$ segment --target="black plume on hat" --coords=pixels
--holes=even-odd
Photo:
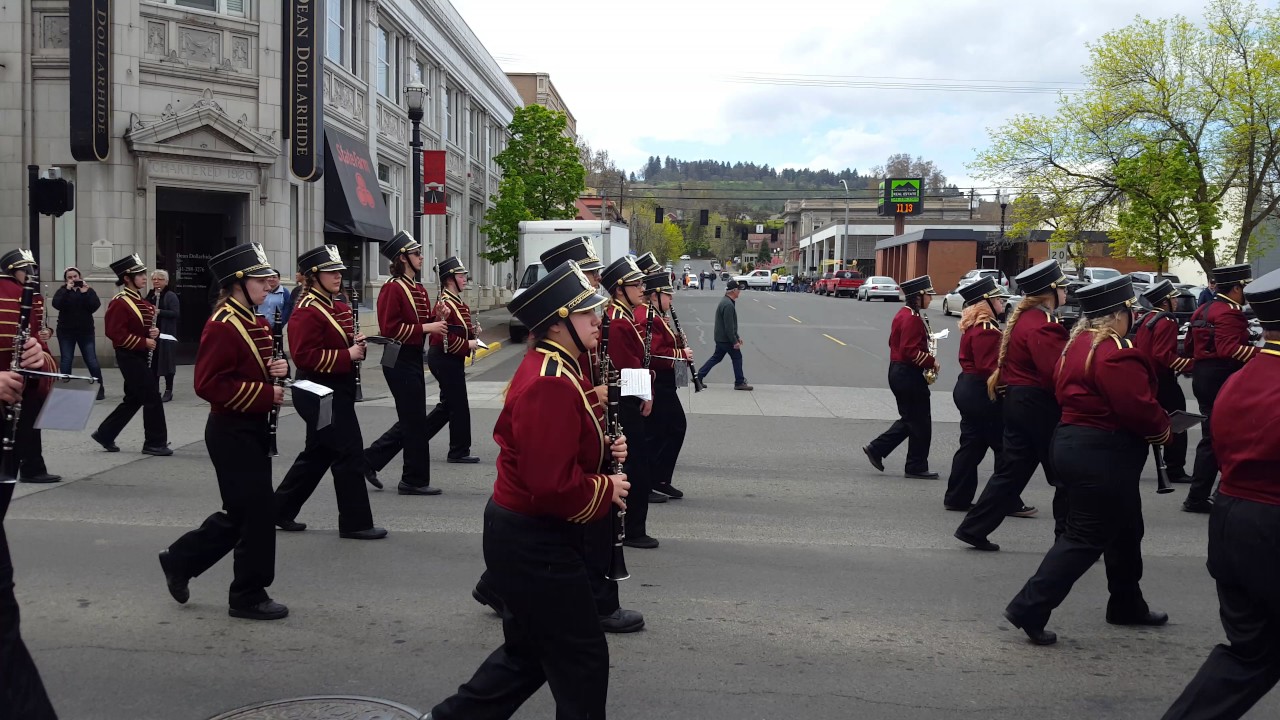
[[[528,328],[535,331],[544,329],[574,313],[590,311],[607,302],[606,298],[596,293],[590,282],[574,261],[566,261],[541,278],[508,303],[507,309]]]
[[[1265,330],[1280,330],[1280,269],[1267,273],[1247,286],[1244,293],[1246,301],[1255,313],[1261,327]]]
[[[589,236],[579,236],[558,245],[545,252],[540,256],[540,260],[545,269],[549,270],[568,260],[572,260],[578,263],[580,269],[585,272],[600,270],[603,266],[592,245]]]
[[[402,253],[406,253],[421,249],[421,245],[408,233],[402,230],[396,233],[392,238],[381,243],[379,250],[382,255],[389,260],[396,260]]]
[[[1046,260],[1017,275],[1014,279],[1019,291],[1025,295],[1038,295],[1054,289],[1066,286],[1067,280],[1057,260]]]
[[[1128,274],[1087,285],[1076,291],[1075,296],[1079,302],[1082,314],[1086,317],[1098,317],[1106,315],[1124,307],[1131,307],[1136,301],[1131,278]]]

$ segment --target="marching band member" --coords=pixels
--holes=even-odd
[[[355,409],[355,363],[364,359],[366,351],[364,336],[355,332],[351,307],[335,298],[342,286],[342,271],[347,269],[335,245],[324,245],[299,255],[298,268],[304,275],[303,290],[288,323],[290,354],[297,366],[297,377],[332,389],[332,420],[325,428],[319,428],[320,397],[308,392],[294,392],[294,406],[306,423],[306,443],[275,493],[275,525],[284,531],[301,531],[307,528],[295,518],[326,472],[332,471],[339,512],[339,536],[351,539],[382,539],[388,531],[374,525],[363,473],[362,437]]]
[[[1163,625],[1169,616],[1150,610],[1138,585],[1142,575],[1141,541],[1143,534],[1139,481],[1151,444],[1165,444],[1171,437],[1170,420],[1156,399],[1157,381],[1155,368],[1149,357],[1125,339],[1133,321],[1131,308],[1135,300],[1131,278],[1127,275],[1086,286],[1077,292],[1082,314],[1061,357],[1054,393],[1061,408],[1061,422],[1052,439],[1052,461],[1070,496],[1065,528],[1032,577],[1005,610],[1005,617],[1039,646],[1056,643],[1056,634],[1044,629],[1051,612],[1062,603],[1076,581],[1105,553],[1109,598],[1106,622],[1119,625]]]
[[[650,367],[653,377],[653,403],[649,418],[646,422],[647,436],[645,442],[646,451],[652,458],[649,468],[653,492],[649,493],[650,503],[656,495],[663,495],[673,499],[683,498],[683,492],[673,486],[674,471],[687,433],[687,419],[677,391],[674,363],[686,361],[691,355],[687,348],[678,356],[676,337],[665,315],[670,311],[674,290],[665,272],[644,276],[644,289],[645,301],[633,309],[635,326],[645,334],[650,347]],[[642,544],[657,547],[656,540],[651,545],[640,538]]]
[[[209,516],[199,528],[185,534],[158,555],[170,595],[180,604],[189,600],[189,579],[199,576],[234,549],[234,577],[229,590],[229,613],[231,617],[271,621],[288,616],[287,607],[270,599],[267,590],[274,580],[275,538],[268,416],[273,406],[282,404],[284,388],[274,382],[288,374],[287,360],[272,360],[274,345],[267,321],[254,314],[253,308],[264,301],[272,270],[260,244],[248,242],[212,257],[207,263],[221,289],[214,311],[202,332],[194,370],[195,394],[211,404],[204,439],[217,476],[224,509]]]
[[[17,433],[17,446],[19,454],[19,481],[26,483],[52,483],[61,481],[61,476],[49,473],[42,453],[42,432],[34,426],[49,389],[45,383],[27,383]],[[0,256],[0,329],[4,331],[0,338],[0,348],[12,355],[13,343],[3,341],[16,337],[22,297],[25,285],[37,271],[32,254],[26,249],[14,249]],[[44,327],[45,318],[43,298],[37,287],[33,296],[29,326],[31,337],[35,338],[48,358],[37,370],[57,373],[57,365],[48,350],[46,340],[38,331]],[[2,367],[9,367],[7,362]]]
[[[1057,487],[1053,503],[1056,535],[1061,533],[1066,514],[1066,492],[1058,486],[1051,456],[1051,439],[1062,412],[1054,395],[1054,373],[1069,335],[1054,313],[1065,300],[1066,279],[1057,261],[1049,260],[1032,267],[1014,278],[1024,298],[1014,310],[1003,333],[996,368],[988,380],[988,393],[994,399],[1003,393],[1002,410],[1004,423],[1002,450],[997,457],[995,469],[977,503],[968,513],[954,534],[956,538],[980,550],[995,551],[1000,547],[986,539],[1006,517],[1022,509],[1021,494],[1038,464],[1042,467],[1050,484]]]
[[[1190,372],[1194,361],[1189,358],[1180,357],[1178,351],[1179,323],[1172,314],[1174,310],[1173,302],[1180,292],[1167,280],[1163,280],[1142,294],[1154,309],[1139,320],[1133,344],[1149,356],[1156,367],[1159,384],[1157,398],[1165,411],[1186,410],[1186,400],[1177,375]],[[1163,451],[1169,482],[1191,482],[1185,470],[1187,447],[1187,437],[1185,433],[1175,433]]]
[[[394,368],[382,367],[395,403],[398,420],[364,451],[369,474],[365,478],[373,484],[377,472],[383,469],[398,452],[404,451],[402,475],[397,489],[400,495],[440,495],[441,489],[430,486],[429,443],[419,438],[411,438],[411,433],[418,433],[426,422],[423,346],[428,336],[445,333],[446,322],[433,319],[427,292],[417,280],[423,264],[420,244],[407,233],[401,231],[380,246],[380,253],[390,261],[390,279],[383,287],[377,300],[380,335],[402,342]]]
[[[499,447],[494,492],[484,511],[484,553],[488,579],[505,604],[504,644],[492,653],[459,692],[434,707],[424,718],[447,720],[483,717],[508,717],[546,682],[550,687],[560,719],[605,718],[609,672],[608,646],[596,615],[586,560],[584,523],[607,516],[616,507],[624,507],[629,484],[625,475],[605,475],[600,470],[611,456],[625,462],[627,455],[625,437],[608,444],[605,410],[576,358],[597,344],[600,320],[594,311],[605,301],[571,260],[544,276],[507,306],[529,328],[531,345],[511,381],[493,434]]]
[[[905,302],[893,319],[889,340],[891,360],[888,375],[889,385],[895,396],[900,417],[891,427],[862,449],[873,467],[884,472],[883,460],[905,440],[909,440],[904,476],[908,478],[935,479],[939,474],[929,470],[929,452],[931,441],[931,411],[929,385],[924,376],[925,371],[940,372],[940,365],[936,357],[929,352],[929,326],[923,311],[929,307],[934,291],[930,277],[926,275],[903,282],[901,286]]]
[[[1220,609],[1219,616],[1230,645],[1217,645],[1178,699],[1164,716],[1164,720],[1234,720],[1243,716],[1280,679],[1280,576],[1274,571],[1280,562],[1280,474],[1280,448],[1275,429],[1280,420],[1280,271],[1271,272],[1252,283],[1242,297],[1255,311],[1264,333],[1265,344],[1254,359],[1224,383],[1214,403],[1225,411],[1214,420],[1213,450],[1221,468],[1222,478],[1209,520],[1208,569],[1216,583]]]
[[[148,365],[149,355],[155,351],[159,334],[155,319],[156,307],[142,298],[141,291],[146,288],[148,280],[147,269],[138,256],[134,254],[113,262],[110,266],[117,276],[116,285],[124,287],[109,303],[104,318],[105,332],[115,348],[116,359],[124,381],[124,399],[90,436],[109,452],[119,452],[115,439],[141,407],[143,412],[144,438],[142,454],[165,456],[174,454],[168,445],[165,415],[157,378]]]
[[[439,402],[425,420],[425,439],[430,440],[447,424],[449,428],[449,447],[447,458],[448,463],[477,463],[479,458],[471,454],[470,411],[465,372],[465,360],[476,348],[478,344],[470,309],[460,296],[468,281],[467,270],[456,257],[449,257],[437,265],[441,286],[433,316],[446,324],[446,332],[430,337],[430,347],[427,354],[427,364],[439,387]]]
[[[548,272],[568,260],[574,260],[595,289],[600,289],[600,276],[603,265],[587,236],[579,236],[558,245],[543,253],[540,258],[544,271]],[[579,358],[579,365],[583,368],[599,368],[598,348],[589,351]],[[588,376],[595,383],[597,392],[601,393],[601,402],[607,402],[607,390],[600,379],[588,372]]]
[[[1183,506],[1184,511],[1195,513],[1208,513],[1212,507],[1210,496],[1218,471],[1212,439],[1212,414],[1218,392],[1229,377],[1244,366],[1258,351],[1249,338],[1247,322],[1241,308],[1244,298],[1244,289],[1251,279],[1251,267],[1248,263],[1212,269],[1212,278],[1217,287],[1216,294],[1193,314],[1186,342],[1189,356],[1194,360],[1192,388],[1199,406],[1199,412],[1207,418],[1202,424],[1202,436],[1197,446],[1192,475],[1192,483]]]

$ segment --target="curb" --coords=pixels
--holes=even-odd
[[[476,361],[478,361],[498,351],[502,348],[502,342],[496,341],[489,344],[489,348],[477,349],[474,356],[469,356],[464,362],[464,366],[469,367]]]

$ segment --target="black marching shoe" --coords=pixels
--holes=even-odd
[[[1213,506],[1212,501],[1205,499],[1199,500],[1186,500],[1182,505],[1182,510],[1189,513],[1206,514],[1212,511]]]
[[[172,388],[166,388],[166,390],[162,397],[162,402],[166,403],[173,400],[173,395]]]
[[[659,547],[659,541],[651,536],[645,535],[630,537],[625,537],[623,541],[623,546],[640,549],[655,549]]]
[[[482,580],[478,581],[475,587],[472,591],[472,596],[478,603],[490,607],[497,615],[502,615],[505,608],[505,604],[489,586]]]
[[[955,538],[973,547],[978,550],[992,552],[999,550],[999,545],[992,542],[984,538],[979,538],[958,530],[954,534]]]
[[[672,499],[681,499],[684,497],[684,493],[669,483],[660,483],[655,486],[655,491],[664,495]]]
[[[184,605],[189,599],[190,594],[188,584],[189,578],[179,572],[173,567],[174,561],[167,548],[159,553],[159,561],[165,576],[168,591],[175,601]]]
[[[644,620],[642,614],[637,611],[623,609],[619,608],[609,615],[599,617],[602,630],[609,633],[629,633],[641,630],[644,626]]]
[[[1106,622],[1115,625],[1138,626],[1161,626],[1168,622],[1168,613],[1147,610],[1145,613],[1129,614],[1114,613],[1108,610],[1106,617]]]
[[[1016,620],[1010,612],[1006,609],[1004,616],[1015,628],[1022,629],[1032,643],[1036,645],[1044,646],[1056,643],[1057,637],[1054,632],[1045,630],[1042,628],[1036,628],[1024,627],[1023,624]]]
[[[340,531],[340,538],[348,539],[369,540],[383,539],[388,536],[388,531],[383,528],[374,526],[363,530],[355,531]]]
[[[296,532],[305,531],[308,526],[304,523],[298,522],[294,520],[278,520],[274,523],[280,530],[288,532]]]
[[[916,472],[904,471],[904,477],[914,479],[939,479],[939,473],[926,470],[922,472]]]
[[[118,452],[121,450],[116,443],[110,440],[106,440],[99,435],[98,430],[90,434],[92,439],[99,444],[108,452]]]
[[[371,468],[365,469],[364,478],[366,482],[378,490],[382,490],[385,487],[378,477],[376,472]]]
[[[99,383],[96,400],[101,400],[105,399],[105,386]]]
[[[1193,478],[1189,475],[1183,474],[1177,475],[1169,475],[1168,479],[1170,483],[1177,484],[1188,484],[1193,482]]]
[[[862,450],[873,467],[882,472],[884,471],[883,459],[875,455],[874,455],[868,446],[863,446]]]
[[[47,472],[29,475],[25,473],[20,473],[19,482],[30,483],[56,483],[61,481],[61,476],[51,474]]]
[[[403,495],[409,495],[432,496],[441,494],[442,490],[438,488],[430,486],[413,486],[402,481],[397,485],[398,494]]]
[[[169,456],[173,455],[173,450],[167,446],[163,447],[144,446],[141,451],[144,454],[155,456]]]
[[[648,497],[649,504],[657,504],[666,503],[668,500],[668,495],[662,494],[655,490],[651,490]]]
[[[275,620],[287,617],[289,612],[287,607],[272,600],[267,600],[249,607],[238,608],[233,606],[229,608],[229,616],[237,618],[256,620]]]
[[[466,455],[468,456],[452,457],[447,457],[447,463],[475,464],[479,462],[479,458],[475,456]]]

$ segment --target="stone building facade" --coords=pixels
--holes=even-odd
[[[566,117],[566,133],[570,139],[577,141],[576,119],[552,82],[548,73],[520,73],[510,72],[506,75],[517,91],[524,105],[540,105],[550,110],[564,113]]]
[[[112,107],[110,156],[106,162],[75,162],[69,148],[68,0],[30,0],[0,6],[0,227],[8,229],[3,246],[26,245],[27,214],[26,165],[56,168],[76,185],[76,211],[41,223],[41,257],[45,293],[56,290],[64,266],[77,265],[105,300],[113,291],[110,260],[136,251],[150,267],[167,269],[183,303],[180,356],[190,357],[208,309],[206,258],[238,242],[260,241],[289,284],[298,252],[326,241],[341,246],[369,310],[387,270],[374,242],[326,223],[326,178],[314,183],[300,182],[289,173],[287,141],[282,139],[282,0],[115,0],[112,4]],[[506,128],[521,98],[500,68],[449,2],[430,0],[325,0],[316,7],[324,19],[324,102],[326,138],[341,137],[369,162],[378,195],[390,230],[412,228],[410,129],[402,88],[415,79],[426,85],[429,93],[421,129],[425,148],[446,150],[448,214],[424,218],[422,239],[428,261],[456,253],[473,272],[472,302],[482,308],[496,303],[511,266],[491,266],[479,257],[485,242],[479,228],[500,179],[493,158],[507,142]]]

